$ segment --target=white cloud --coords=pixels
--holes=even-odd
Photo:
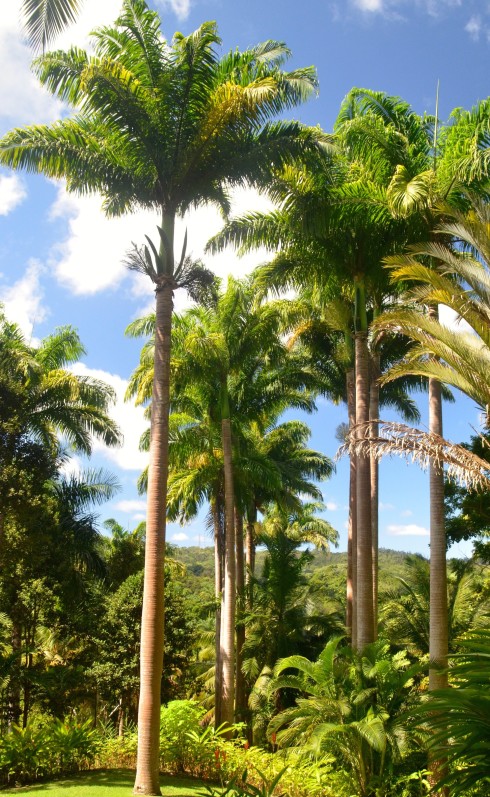
[[[438,305],[439,315],[439,319],[441,323],[453,330],[458,331],[470,332],[474,334],[474,331],[468,323],[464,319],[460,319],[455,311],[445,305]]]
[[[83,471],[82,464],[80,458],[72,454],[70,454],[69,458],[61,465],[60,471],[65,477],[69,478],[72,476],[79,476]]]
[[[143,211],[116,219],[106,219],[101,208],[102,200],[99,196],[79,197],[67,193],[65,185],[60,183],[57,197],[49,212],[52,219],[65,218],[68,224],[68,236],[54,248],[52,254],[54,269],[59,281],[75,294],[85,295],[116,287],[129,274],[123,262],[132,242],[141,245],[146,233],[156,242],[159,219],[155,213]],[[207,241],[222,228],[223,220],[217,209],[207,206],[187,214],[176,222],[176,252],[180,254],[186,229],[188,233],[188,253],[195,258],[203,258],[206,264],[221,278],[231,273],[238,277],[248,273],[261,261],[269,257],[265,249],[240,258],[230,249],[213,256],[203,254]],[[251,209],[266,210],[271,207],[270,201],[253,190],[240,189],[234,192],[232,200],[232,214],[237,215]],[[153,296],[153,286],[150,280],[139,275],[132,275],[132,291],[135,296]],[[179,290],[176,295],[176,309],[181,310],[189,303],[184,292]]]
[[[414,514],[413,513],[411,510],[407,509],[400,511],[400,516],[403,517],[410,517]]]
[[[77,363],[72,368],[73,372],[83,376],[90,376],[103,381],[110,385],[115,391],[117,396],[116,404],[110,409],[110,415],[116,421],[124,436],[123,445],[119,448],[109,448],[99,441],[94,441],[93,448],[124,470],[132,470],[141,471],[148,465],[148,454],[139,450],[139,442],[141,435],[148,425],[143,415],[144,411],[142,407],[136,407],[130,402],[124,402],[124,396],[128,382],[120,376],[101,370],[88,368],[84,363]],[[143,502],[137,501],[137,509],[141,510]]]
[[[355,0],[355,4],[361,11],[370,12],[379,12],[383,11],[383,0]]]
[[[0,18],[0,131],[5,133],[12,123],[21,124],[35,121],[37,123],[51,121],[59,116],[61,105],[42,87],[29,68],[34,54],[22,39],[20,20],[21,0],[10,0],[3,3]]]
[[[146,500],[122,500],[115,504],[115,509],[124,513],[143,512],[146,510]]]
[[[392,510],[395,508],[393,504],[389,503],[384,503],[380,501],[379,503],[379,507],[380,511],[387,511]]]
[[[190,538],[188,536],[186,533],[182,532],[176,532],[178,533],[173,533],[170,538],[173,541],[184,541]]]
[[[397,536],[429,536],[429,530],[424,527],[414,524],[409,524],[407,525],[389,525],[387,528],[388,533]]]
[[[416,5],[432,17],[438,17],[448,8],[461,6],[463,0],[351,0],[351,4],[358,10],[367,14],[379,14],[393,20],[398,20],[403,19],[399,14],[396,9],[402,9],[403,7]]]
[[[10,176],[0,175],[0,215],[6,216],[14,209],[18,206],[27,195],[27,191],[21,178],[15,174]]]
[[[337,503],[333,501],[327,501],[325,504],[326,508],[330,511],[334,511],[338,510],[339,507]]]
[[[157,0],[158,4],[164,7],[164,9],[168,9],[172,11],[180,20],[184,20],[188,17],[190,10],[191,4],[190,0]]]
[[[465,27],[465,30],[470,36],[473,40],[478,41],[482,27],[481,17],[477,15],[473,15],[469,20]]]
[[[0,302],[4,304],[6,316],[10,321],[18,324],[27,340],[30,341],[34,325],[43,321],[48,313],[47,309],[43,304],[44,295],[40,285],[40,277],[43,271],[38,261],[32,260],[29,264],[23,276],[11,286],[0,285]]]

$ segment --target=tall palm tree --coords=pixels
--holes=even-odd
[[[250,425],[256,423],[262,434],[283,409],[292,405],[311,410],[312,400],[302,391],[309,374],[301,370],[280,339],[280,311],[274,306],[255,306],[255,293],[250,282],[230,279],[227,287],[209,307],[197,307],[176,318],[174,325],[172,366],[173,384],[171,398],[172,406],[179,414],[174,417],[174,432],[186,459],[179,464],[184,469],[183,481],[173,479],[173,489],[190,487],[193,469],[187,471],[197,446],[203,445],[202,457],[197,460],[197,478],[208,478],[208,484],[201,483],[200,502],[205,495],[213,504],[216,524],[222,512],[225,522],[223,569],[223,584],[219,588],[222,602],[220,644],[224,661],[220,720],[231,723],[233,719],[235,604],[235,509],[242,511],[247,502],[237,497],[237,467],[242,494],[251,478],[250,451],[258,452]],[[138,402],[148,400],[152,366],[151,351],[155,342],[150,341],[143,351],[140,365],[130,382],[128,394],[136,394]],[[131,333],[149,332],[154,322],[149,318],[132,326]],[[268,482],[272,477],[276,491],[281,492],[280,473],[276,470],[271,474],[269,466]],[[262,463],[256,462],[264,476],[264,457]],[[221,559],[217,554],[217,574]],[[221,538],[216,530],[215,541]],[[243,435],[243,427],[250,430]]]
[[[37,61],[36,71],[42,83],[58,97],[79,109],[80,114],[48,126],[36,126],[11,132],[0,143],[0,162],[4,165],[42,172],[48,176],[67,179],[68,190],[83,193],[97,191],[103,194],[106,214],[114,216],[137,207],[155,208],[161,215],[159,251],[143,250],[135,266],[145,271],[155,285],[157,318],[148,501],[145,593],[143,609],[138,761],[135,789],[137,793],[158,793],[159,695],[163,650],[163,571],[166,489],[168,469],[168,430],[171,322],[174,290],[195,280],[189,272],[184,252],[179,260],[174,253],[175,218],[186,210],[210,202],[228,209],[227,187],[248,184],[263,185],[273,165],[281,164],[318,142],[319,134],[288,122],[266,123],[269,118],[305,100],[317,87],[313,68],[284,72],[281,67],[289,52],[282,43],[268,41],[243,53],[234,51],[220,59],[215,51],[220,42],[214,23],[205,23],[189,37],[177,33],[170,45],[161,35],[159,16],[148,8],[144,0],[125,0],[122,13],[113,26],[93,33],[95,56],[77,50],[49,53]]]
[[[400,98],[364,89],[353,89],[344,102],[337,124],[349,147],[387,187],[386,196],[390,208],[394,215],[411,221],[411,241],[430,240],[435,223],[440,216],[439,205],[441,201],[454,207],[461,203],[461,185],[471,186],[475,190],[483,190],[488,176],[488,150],[490,122],[490,103],[487,99],[471,110],[453,112],[448,124],[441,130],[437,117],[420,117]],[[434,459],[430,465],[431,521],[431,561],[432,573],[431,608],[433,633],[431,659],[443,663],[447,654],[446,549],[444,522],[444,474],[441,464]],[[435,377],[429,376],[429,426],[432,434],[442,437],[442,407],[440,382]],[[431,668],[430,677],[432,688],[444,686],[447,679],[442,668]],[[428,308],[430,315],[437,320],[437,305]]]
[[[279,253],[272,263],[261,269],[259,282],[264,290],[301,289],[316,287],[321,289],[323,299],[344,293],[350,297],[355,307],[353,356],[355,372],[356,414],[357,428],[365,430],[369,419],[369,356],[367,339],[369,316],[373,302],[379,295],[388,295],[388,282],[381,268],[381,258],[394,251],[406,227],[405,222],[393,218],[386,203],[384,187],[375,184],[370,174],[355,162],[351,162],[341,150],[339,137],[337,150],[331,148],[313,163],[311,158],[304,167],[289,167],[275,174],[269,188],[272,197],[280,206],[267,214],[252,213],[229,222],[221,233],[209,243],[212,251],[229,243],[239,246],[241,252],[261,245]],[[357,561],[357,643],[361,649],[375,638],[371,509],[371,459],[361,454],[356,463]]]

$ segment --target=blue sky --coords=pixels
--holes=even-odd
[[[64,323],[77,327],[88,352],[77,371],[98,376],[111,383],[120,396],[113,413],[125,432],[125,445],[119,450],[109,452],[98,446],[92,464],[117,472],[122,488],[116,499],[102,509],[101,518],[113,516],[130,529],[145,516],[145,500],[136,494],[136,479],[146,460],[136,445],[145,425],[141,411],[121,401],[128,377],[138,360],[139,343],[123,337],[125,325],[152,307],[151,284],[125,270],[122,260],[132,241],[141,241],[144,234],[154,234],[156,219],[148,212],[108,222],[102,215],[98,197],[83,198],[67,195],[64,186],[39,177],[0,172],[0,301],[5,304],[7,315],[20,324],[28,338],[39,339]],[[480,0],[309,0],[299,3],[288,0],[248,0],[247,4],[226,0],[168,0],[150,3],[160,12],[166,37],[178,29],[187,34],[206,19],[217,19],[225,50],[246,47],[268,38],[284,40],[294,53],[289,66],[316,65],[320,83],[320,95],[294,113],[303,121],[330,130],[343,97],[353,85],[394,93],[409,101],[418,112],[434,112],[437,83],[440,79],[440,117],[445,120],[454,107],[469,107],[487,95],[490,59],[490,2]],[[38,86],[29,69],[31,55],[20,34],[19,18],[20,0],[11,0],[3,6],[0,22],[0,135],[16,125],[53,121],[65,110]],[[391,459],[381,465],[380,545],[403,550],[428,552],[428,478],[415,466]],[[81,19],[57,42],[62,48],[72,43],[87,47],[87,33],[94,27],[111,22],[117,15],[120,0],[85,0]],[[339,462],[336,476],[323,486],[328,518],[341,534],[341,550],[346,545],[347,462]],[[336,449],[335,427],[346,418],[344,409],[321,402],[317,413],[308,419],[312,432],[311,445],[334,457]],[[456,441],[466,440],[479,424],[478,409],[467,399],[461,397],[446,410],[445,435]],[[188,227],[190,251],[199,257],[208,236],[220,229],[220,218],[213,209],[205,209],[180,223],[179,236]],[[261,252],[238,261],[232,250],[206,260],[221,276],[245,274],[265,258]],[[203,544],[207,539],[203,523],[199,520],[187,527],[169,526],[169,541],[182,544]],[[235,198],[235,211],[267,206],[266,199],[241,191]],[[184,307],[185,297],[178,296],[177,307]],[[423,396],[419,401],[426,424]],[[454,552],[467,553],[467,547]]]

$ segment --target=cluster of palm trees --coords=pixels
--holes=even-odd
[[[218,716],[228,721],[234,714],[235,597],[244,594],[242,527],[250,528],[248,570],[253,570],[252,525],[271,492],[297,495],[298,483],[325,474],[330,465],[317,457],[291,475],[273,463],[274,444],[302,448],[292,429],[279,432],[281,412],[288,406],[310,406],[316,392],[347,401],[353,448],[351,468],[347,626],[359,651],[375,641],[377,629],[377,458],[365,440],[378,439],[379,403],[400,405],[413,418],[417,414],[406,392],[410,386],[428,387],[431,434],[442,438],[441,380],[465,390],[487,408],[486,354],[488,319],[488,281],[480,256],[488,262],[488,229],[485,225],[489,162],[490,101],[454,114],[444,128],[435,116],[419,116],[401,99],[365,89],[352,89],[342,105],[332,135],[292,122],[271,120],[308,98],[317,89],[314,69],[283,70],[288,48],[273,41],[219,57],[216,25],[207,22],[187,38],[178,33],[170,44],[161,35],[159,17],[141,0],[126,0],[114,26],[94,32],[94,56],[75,49],[45,54],[34,63],[40,82],[78,112],[56,123],[14,130],[0,141],[0,163],[66,179],[68,191],[102,193],[105,213],[113,216],[141,207],[156,209],[161,217],[157,239],[130,254],[129,265],[147,274],[156,288],[155,316],[142,328],[155,336],[131,388],[142,401],[151,399],[150,463],[147,478],[148,503],[141,666],[140,731],[136,793],[158,793],[159,700],[163,647],[163,557],[167,511],[190,517],[202,500],[210,500],[216,539],[216,590],[222,597],[219,628],[221,670],[217,671]],[[253,287],[231,283],[220,297],[208,299],[212,278],[203,265],[173,251],[175,219],[189,208],[212,202],[228,212],[230,189],[247,184],[268,192],[275,210],[232,219],[209,245],[213,251],[230,243],[245,251],[264,244],[275,257],[255,274]],[[431,457],[431,688],[445,685],[439,666],[447,655],[447,604],[442,463]],[[451,333],[437,322],[438,303],[452,305],[482,338]],[[25,3],[33,12],[35,42],[44,47],[52,18],[37,11],[78,4]],[[173,295],[182,286],[204,304],[172,324]],[[269,292],[293,288],[297,297],[286,307],[265,301]],[[405,282],[419,285],[408,300],[400,294]],[[382,375],[407,350],[403,365]],[[393,280],[382,262],[396,265]],[[57,14],[52,31],[67,18]],[[290,353],[285,357],[285,337],[289,337]],[[386,380],[401,378],[391,389]]]

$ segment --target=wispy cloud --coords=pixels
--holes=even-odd
[[[400,512],[400,516],[403,517],[410,517],[414,514],[413,513],[410,509],[405,509]]]
[[[25,186],[21,178],[15,174],[10,176],[0,175],[0,215],[6,216],[20,204],[27,195]]]
[[[191,4],[191,0],[157,0],[158,4],[164,8],[170,10],[176,15],[178,19],[183,20],[187,18],[190,12]]]
[[[379,509],[382,511],[387,511],[392,510],[395,508],[393,504],[389,503],[385,503],[380,501],[379,504]]]
[[[409,524],[407,525],[389,525],[387,528],[388,533],[394,536],[429,536],[429,530],[424,527],[414,524]]]
[[[28,341],[31,339],[34,325],[43,321],[49,313],[43,302],[44,294],[39,281],[44,270],[38,261],[32,260],[29,264],[23,276],[12,285],[0,285],[0,302],[4,305],[6,315],[9,321],[17,323]]]
[[[178,542],[179,541],[184,541],[189,539],[188,535],[186,533],[182,532],[178,532],[171,535],[171,540]]]
[[[146,501],[142,500],[122,500],[115,504],[115,509],[125,513],[142,512],[146,509]]]
[[[326,501],[325,505],[328,511],[337,511],[339,507],[337,503],[333,501]]]
[[[478,41],[482,28],[482,21],[480,15],[473,15],[469,20],[465,27],[465,30],[470,36],[474,41]]]

